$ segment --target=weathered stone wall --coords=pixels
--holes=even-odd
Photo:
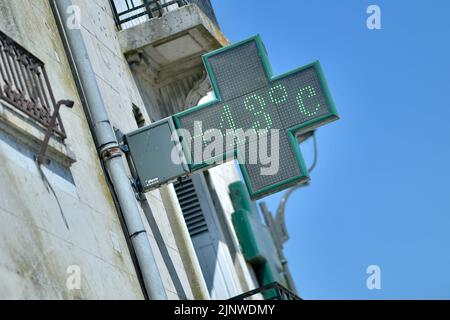
[[[132,108],[133,104],[139,107],[147,123],[151,122],[132,75],[128,64],[123,55],[118,42],[117,33],[109,0],[97,0],[93,1],[79,0],[72,0],[73,4],[80,8],[81,28],[88,52],[107,110],[110,119],[113,126],[125,133],[137,129],[137,125],[133,115]],[[173,236],[172,229],[167,218],[167,213],[158,190],[147,193],[146,196],[151,212],[145,206],[142,215],[165,287],[168,299],[192,298],[192,294],[178,249]]]
[[[54,162],[43,171],[55,193],[46,184],[34,161],[34,151],[17,140],[16,136],[0,130],[0,222],[0,299],[18,298],[33,299],[142,299],[143,295],[134,269],[116,210],[101,167],[90,132],[48,2],[44,0],[24,1],[1,0],[0,5],[0,29],[44,62],[56,99],[71,99],[75,101],[74,109],[61,109],[62,118],[67,132],[66,143],[72,150],[78,160],[69,168]],[[78,266],[81,272],[80,289],[69,290],[66,284],[71,278],[67,272],[69,266]],[[67,229],[63,217],[67,220]]]
[[[143,299],[142,293],[121,226],[96,150],[49,4],[47,0],[20,1],[12,0],[0,0],[0,29],[44,62],[56,99],[71,99],[75,101],[74,109],[62,109],[61,114],[67,135],[66,146],[77,159],[71,166],[56,159],[41,174],[34,161],[36,151],[14,133],[18,130],[33,135],[33,130],[23,127],[20,121],[15,121],[15,130],[7,130],[14,119],[8,110],[15,108],[0,102],[0,226],[0,298],[59,299]],[[148,111],[157,111],[147,98],[144,103],[118,41],[116,28],[108,0],[72,0],[80,10],[81,30],[112,125],[125,133],[137,128],[132,106],[138,106],[149,123]],[[165,208],[159,190],[146,194],[148,206],[143,206],[141,212],[166,290],[169,299],[192,298],[192,292],[167,215],[169,206]],[[242,256],[230,219],[233,209],[228,196],[228,184],[239,179],[233,163],[209,170],[210,184],[219,196],[224,231],[228,233],[228,246],[234,262],[236,275],[242,291],[253,289],[256,282]],[[67,271],[70,266],[78,266],[81,272],[81,285],[79,290],[69,290],[67,280],[72,279]],[[170,91],[169,98],[174,99],[179,95]],[[189,88],[183,94],[182,105]]]
[[[44,62],[57,100],[64,98],[75,100],[74,109],[62,109],[61,113],[67,134],[66,144],[73,152],[77,160],[70,168],[54,162],[44,172],[55,192],[56,196],[47,187],[33,160],[35,152],[17,140],[15,136],[0,130],[0,249],[0,298],[22,298],[143,299],[142,293],[117,214],[76,89],[52,13],[47,0],[20,1],[0,0],[0,29],[21,44]],[[78,0],[73,2],[81,11],[81,29],[105,104],[112,124],[125,133],[138,128],[131,109],[133,104],[141,108],[145,120],[149,119],[127,64],[121,53],[116,35],[116,29],[108,0]],[[142,214],[169,299],[192,298],[192,294],[159,191],[146,194],[150,210]],[[73,265],[81,267],[81,290],[68,290],[66,284],[68,277],[67,268]],[[67,222],[69,229],[65,226],[63,215]]]

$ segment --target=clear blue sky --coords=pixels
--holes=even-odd
[[[399,0],[287,0],[283,1],[253,0],[212,0],[224,34],[233,42],[260,33],[265,43],[274,71],[278,74],[319,59],[322,65],[341,119],[318,130],[319,162],[311,177],[311,187],[296,192],[287,205],[287,223],[291,238],[284,248],[300,294],[305,299],[394,299],[404,298],[450,299],[450,21],[450,0],[419,1]],[[382,13],[382,30],[369,31],[366,26],[366,10],[369,4],[380,5]],[[372,264],[381,266],[382,290],[368,290],[366,286],[366,267]],[[264,199],[275,212],[281,193]],[[306,161],[311,161],[312,143],[303,147]]]

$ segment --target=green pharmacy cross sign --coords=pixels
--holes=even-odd
[[[319,63],[315,62],[279,76],[273,76],[265,48],[259,35],[246,40],[206,54],[203,59],[214,90],[215,100],[187,110],[173,116],[175,127],[190,134],[181,134],[183,152],[189,164],[190,172],[204,169],[234,158],[242,158],[241,150],[247,150],[246,159],[259,159],[255,162],[240,161],[240,166],[251,198],[255,200],[293,185],[305,182],[310,178],[299,149],[297,135],[313,130],[323,124],[339,119]],[[267,166],[255,152],[262,153],[251,146],[252,144],[261,147],[262,138],[258,135],[240,142],[248,148],[241,149],[234,144],[224,143],[221,154],[212,153],[211,157],[197,161],[195,151],[190,142],[200,137],[204,148],[213,140],[205,137],[208,130],[219,130],[224,137],[231,135],[237,140],[236,131],[241,130],[253,129],[259,132],[265,128],[269,133],[266,137],[266,154],[269,155],[279,149],[279,164],[275,174],[262,174],[262,168]],[[274,130],[278,132],[278,144],[274,146],[270,143]]]

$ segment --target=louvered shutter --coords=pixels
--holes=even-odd
[[[213,203],[204,177],[201,173],[174,184],[175,190],[195,249],[204,278],[212,299],[227,299],[239,294],[236,283],[237,279],[233,270],[234,266],[230,253],[224,239],[223,232],[217,219]]]
[[[208,227],[193,183],[192,179],[189,178],[181,183],[177,183],[174,185],[183,214],[191,237],[195,237],[195,236],[208,231]]]

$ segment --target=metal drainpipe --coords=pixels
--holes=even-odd
[[[84,40],[80,29],[71,29],[65,22],[72,18],[69,10],[72,5],[72,0],[51,0],[56,5],[68,43],[86,98],[95,137],[100,157],[112,182],[124,218],[128,233],[136,255],[138,264],[142,275],[145,288],[150,299],[155,300],[166,300],[167,298],[165,290],[141,216],[136,200],[135,195],[130,183],[119,146],[108,117],[105,107],[88,54]]]

